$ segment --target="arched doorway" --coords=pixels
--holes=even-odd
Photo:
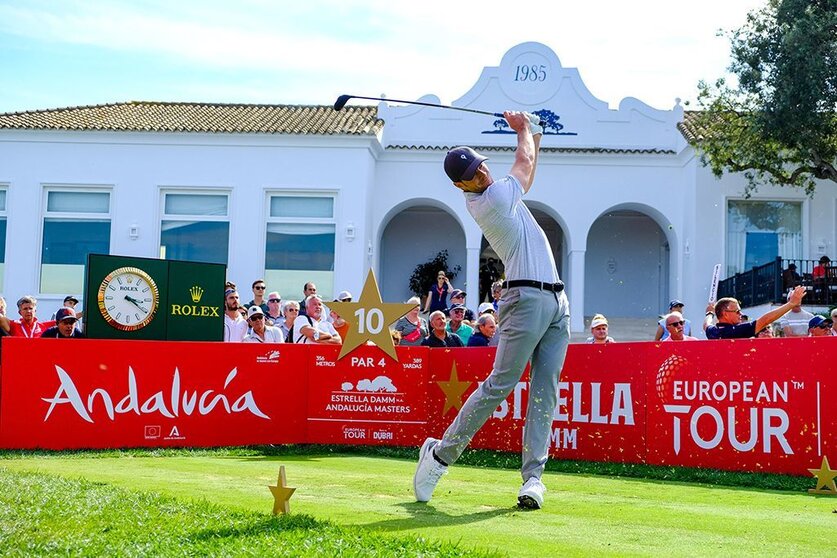
[[[409,280],[416,266],[432,259],[442,250],[447,250],[449,267],[461,266],[461,272],[451,280],[455,287],[460,287],[465,283],[467,257],[464,233],[459,222],[449,213],[441,208],[424,205],[406,207],[394,215],[385,226],[382,232],[380,245],[379,286],[383,300],[388,302],[403,301],[414,295],[409,290]]]
[[[584,307],[586,316],[601,312],[609,317],[653,318],[668,307],[670,254],[668,240],[663,230],[655,220],[640,211],[624,209],[606,212],[593,223],[588,234],[585,262],[585,276]]]
[[[560,277],[567,281],[563,273],[565,241],[563,230],[558,222],[546,212],[535,207],[531,207],[527,204],[534,218],[544,231],[550,243],[558,272]],[[490,301],[490,277],[504,277],[504,267],[496,253],[483,235],[481,245],[479,265],[480,269],[479,277],[480,287],[479,291],[480,301],[485,300],[482,294],[486,293]]]

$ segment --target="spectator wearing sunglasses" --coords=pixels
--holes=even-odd
[[[254,297],[249,303],[245,304],[245,308],[248,309],[254,305],[259,306],[264,314],[269,313],[269,308],[265,298],[266,285],[264,279],[258,279],[252,283],[252,289]]]
[[[686,321],[680,312],[674,311],[664,316],[663,320],[668,336],[662,342],[673,341],[691,341],[698,339],[685,333],[685,329]]]
[[[267,295],[267,305],[268,309],[265,313],[269,325],[278,326],[283,319],[281,303],[282,301],[280,294],[274,290]]]
[[[248,310],[248,322],[250,326],[250,331],[243,339],[243,343],[284,343],[284,336],[280,329],[276,327],[266,325],[265,315],[258,305],[253,305]]]
[[[734,298],[723,298],[717,301],[714,305],[710,304],[707,308],[706,318],[703,325],[707,339],[732,339],[751,338],[755,337],[756,333],[780,318],[795,307],[799,306],[806,293],[805,287],[799,285],[791,291],[785,304],[772,310],[755,320],[747,322],[742,321],[740,302]],[[713,325],[713,318],[717,319],[717,324]]]
[[[449,315],[450,320],[447,324],[446,329],[449,333],[457,335],[462,342],[463,346],[467,346],[468,342],[474,331],[471,326],[464,322],[465,314],[466,309],[464,305],[457,305],[450,308]]]
[[[822,337],[831,336],[831,332],[833,323],[831,319],[817,315],[810,320],[808,324],[809,337]]]

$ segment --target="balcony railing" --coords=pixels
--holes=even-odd
[[[735,297],[744,308],[769,303],[781,304],[785,302],[788,290],[798,285],[806,286],[807,292],[804,301],[804,305],[813,305],[832,306],[837,305],[837,267],[826,266],[824,276],[814,278],[814,268],[820,264],[818,260],[785,259],[777,257],[774,261],[755,267],[748,271],[736,274],[719,282],[718,297]],[[793,263],[796,267],[795,273],[787,267]]]

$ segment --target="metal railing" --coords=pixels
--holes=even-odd
[[[804,301],[804,305],[819,305],[828,306],[837,305],[837,267],[825,266],[819,270],[814,269],[821,265],[818,260],[785,259],[778,257],[773,261],[754,267],[750,270],[736,274],[719,282],[718,297],[735,297],[744,308],[768,303],[783,304],[786,300],[788,290],[798,285],[806,286],[807,292]],[[789,267],[795,265],[795,271]]]

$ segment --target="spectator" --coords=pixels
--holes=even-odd
[[[285,339],[283,334],[279,328],[266,325],[265,315],[259,304],[252,304],[248,310],[248,320],[251,330],[243,339],[243,343],[283,343]]]
[[[479,305],[477,314],[480,316],[485,313],[490,313],[494,316],[496,321],[496,310],[491,302],[484,302]]]
[[[794,306],[799,306],[806,293],[805,287],[797,286],[789,294],[788,301],[783,305],[768,312],[756,320],[742,323],[740,303],[735,298],[722,298],[713,305],[709,304],[704,322],[704,330],[708,339],[724,339],[747,338],[755,337],[756,333],[789,312]],[[712,325],[713,317],[717,317],[717,325]]]
[[[765,327],[758,331],[756,337],[759,338],[774,338],[773,326],[772,324]]]
[[[831,335],[833,336],[837,336],[837,308],[835,308],[831,310],[830,315],[832,322],[836,325],[832,326],[832,330]]]
[[[499,302],[501,298],[503,286],[503,281],[496,281],[492,286],[492,304],[494,308],[495,312],[499,312]]]
[[[353,298],[353,296],[350,291],[344,290],[338,294],[338,295],[335,301],[340,302],[352,302]]]
[[[447,300],[448,294],[454,290],[446,275],[445,271],[441,270],[437,274],[437,281],[429,290],[424,309],[424,313],[446,310],[448,304]]]
[[[663,321],[669,334],[663,341],[689,341],[696,340],[698,339],[685,333],[685,326],[687,322],[679,311],[672,311],[663,318]]]
[[[78,299],[71,295],[65,297],[63,304],[63,308],[72,308],[76,312],[76,316],[75,327],[79,332],[82,332],[81,325],[81,321],[83,313],[75,310],[76,306],[79,302]],[[57,312],[52,315],[52,320],[56,320]]]
[[[459,336],[449,333],[446,328],[446,324],[447,320],[443,311],[437,310],[430,314],[429,321],[431,330],[428,336],[422,341],[422,345],[434,348],[441,348],[445,347],[452,348],[465,346]]]
[[[259,279],[254,281],[251,286],[254,298],[243,307],[248,310],[251,306],[256,305],[260,306],[264,314],[268,314],[269,308],[265,298],[266,285],[264,279]]]
[[[392,340],[394,346],[399,346],[401,343],[402,338],[400,332],[397,331],[393,329],[389,329],[390,332]]]
[[[267,294],[267,303],[268,309],[265,313],[266,319],[269,323],[266,325],[272,325],[278,327],[283,318],[282,314],[281,297],[279,293],[274,291]]]
[[[401,345],[408,346],[420,346],[423,340],[429,333],[428,325],[426,321],[419,316],[420,304],[420,299],[417,297],[412,297],[405,302],[414,305],[413,309],[407,314],[395,322],[394,330],[400,333],[401,337]]]
[[[458,305],[450,308],[450,320],[447,325],[447,331],[456,335],[459,336],[464,346],[467,346],[468,341],[473,333],[473,329],[471,326],[464,322],[464,318],[466,309],[463,305]]]
[[[613,338],[608,335],[608,322],[605,316],[601,314],[595,314],[591,322],[591,337],[587,338],[587,343],[592,344],[606,344],[616,342]]]
[[[486,258],[479,269],[479,302],[484,302],[487,296],[490,296],[493,283],[496,282],[499,277],[499,272],[497,266],[497,261],[493,258]]]
[[[475,319],[473,311],[467,308],[465,304],[466,292],[458,289],[455,289],[450,293],[451,307],[445,310],[447,316],[450,318],[450,311],[453,307],[461,305],[465,308],[465,314],[463,320],[464,323],[468,325],[473,326]]]
[[[308,282],[304,284],[303,291],[304,295],[303,299],[299,303],[299,315],[304,317],[307,313],[307,306],[306,301],[309,297],[317,294],[317,289],[316,285],[312,282]]]
[[[10,335],[31,338],[38,338],[47,329],[56,325],[54,320],[39,322],[36,316],[37,300],[33,297],[27,295],[19,299],[17,303],[19,313],[22,318],[18,321],[11,321],[9,325],[10,329]]]
[[[666,316],[663,316],[659,321],[657,330],[655,336],[655,341],[664,341],[669,337],[670,333],[669,328],[665,327]],[[682,312],[684,307],[684,303],[678,300],[671,300],[669,308],[669,313],[674,312],[680,313],[682,318]],[[691,322],[684,319],[685,323],[683,330],[683,334],[687,337],[691,336]]]
[[[85,338],[84,334],[76,328],[78,318],[74,309],[69,307],[60,308],[56,313],[56,325],[45,330],[41,336],[43,338]]]
[[[341,339],[345,339],[348,333],[349,329],[349,323],[344,319],[336,312],[329,309],[329,321],[340,336]],[[334,302],[338,302],[337,298]]]
[[[280,322],[279,327],[287,343],[293,343],[293,325],[295,320],[299,314],[299,303],[295,301],[291,300],[285,302],[282,306],[282,312],[283,318]]]
[[[233,290],[237,291],[237,287],[235,283],[230,281],[226,281],[225,284],[225,291],[232,289]]]
[[[467,345],[469,347],[485,347],[489,346],[491,340],[495,335],[497,326],[492,313],[484,313],[479,316],[476,325],[476,330],[469,339]]]
[[[6,314],[7,308],[7,304],[5,299],[0,295],[0,337],[7,336],[9,335],[10,327],[10,321]]]
[[[822,316],[817,315],[810,320],[808,324],[809,337],[820,337],[831,336],[830,332],[833,325],[831,318],[825,318]]]
[[[232,289],[225,290],[224,342],[241,342],[244,338],[248,331],[248,322],[242,315],[238,292]]]
[[[782,329],[784,337],[807,337],[809,334],[809,328],[808,323],[815,315],[805,310],[800,306],[795,307],[789,312],[783,316],[778,321],[778,325]],[[786,297],[789,301],[790,295],[790,291]],[[747,320],[742,317],[742,321]]]
[[[830,266],[830,257],[823,255],[819,260],[819,264],[813,268],[812,273],[813,284],[815,292],[825,294],[827,286],[828,273]]]
[[[294,322],[294,342],[305,344],[342,344],[342,339],[331,323],[330,324],[323,314],[323,304],[321,298],[315,294],[307,297],[305,303],[307,310],[306,315],[299,315]]]
[[[786,269],[782,272],[783,289],[787,291],[801,284],[801,277],[797,271],[797,267],[795,263],[791,262]]]

